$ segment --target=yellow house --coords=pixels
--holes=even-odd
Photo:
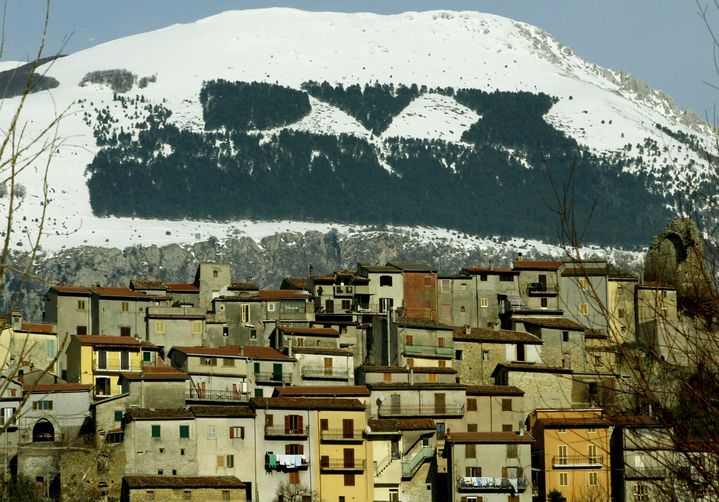
[[[58,350],[57,338],[55,326],[51,324],[40,324],[18,323],[0,330],[0,366],[16,365],[19,361],[22,366],[33,366],[39,369],[47,369],[52,373],[57,372],[57,364],[54,360]]]
[[[94,398],[112,396],[123,393],[118,381],[120,373],[140,373],[142,369],[143,352],[151,352],[156,348],[146,342],[142,342],[131,337],[117,336],[72,335],[67,352],[68,381],[94,385]]]
[[[537,487],[540,500],[545,500],[549,491],[558,490],[568,501],[589,500],[611,500],[610,439],[612,426],[601,409],[538,409],[531,413],[527,420],[529,428],[536,442],[533,448],[533,458],[537,460],[535,467],[533,484]]]

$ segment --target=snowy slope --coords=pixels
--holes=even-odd
[[[604,69],[583,60],[538,28],[496,16],[473,12],[412,12],[396,15],[321,13],[275,8],[228,12],[189,24],[179,25],[106,43],[55,61],[46,73],[61,82],[59,88],[30,95],[21,117],[26,139],[38,134],[56,114],[66,113],[55,133],[58,139],[49,175],[51,203],[41,245],[50,250],[84,244],[122,246],[137,244],[184,242],[236,233],[259,237],[283,230],[326,229],[333,225],[287,222],[235,222],[228,224],[197,221],[167,221],[93,217],[84,172],[97,151],[91,129],[83,119],[83,113],[110,105],[123,126],[135,122],[123,116],[110,88],[98,85],[78,86],[87,72],[124,67],[139,77],[156,75],[157,81],[142,89],[134,87],[127,95],[143,95],[148,102],[161,103],[173,111],[172,121],[197,130],[202,124],[198,94],[203,80],[218,79],[273,82],[297,88],[307,80],[349,84],[375,82],[493,90],[543,92],[560,98],[546,118],[595,152],[609,154],[652,137],[665,150],[645,169],[660,171],[676,157],[680,165],[691,159],[701,162],[697,155],[657,130],[654,123],[707,138],[710,129],[676,108],[671,99],[624,74]],[[461,134],[479,117],[441,94],[425,94],[414,100],[379,138],[373,138],[354,118],[329,105],[311,99],[312,113],[289,127],[316,132],[357,134],[380,145],[384,137],[401,136],[459,141]],[[46,157],[41,157],[17,177],[28,190],[17,213],[21,226],[13,240],[21,250],[29,241],[20,231],[32,230],[41,208],[42,176]],[[5,99],[0,110],[0,123],[5,130],[19,98]],[[676,167],[677,180],[694,175]],[[7,198],[0,200],[0,210],[7,211]]]

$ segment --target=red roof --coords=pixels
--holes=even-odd
[[[261,290],[258,292],[260,300],[278,300],[307,299],[313,297],[310,293],[306,291],[294,290]]]
[[[331,396],[370,396],[370,391],[365,385],[356,385],[354,386],[296,386],[280,387],[276,389],[277,397],[291,397],[298,396],[307,397],[322,396],[326,397]]]
[[[53,289],[59,293],[74,294],[82,294],[90,296],[91,292],[90,288],[85,287],[73,286],[69,286],[55,285],[50,288]]]
[[[36,393],[45,393],[68,392],[81,392],[90,391],[93,385],[74,383],[54,383],[52,384],[25,384],[23,388],[25,392]]]
[[[28,332],[39,333],[54,334],[56,333],[55,329],[55,325],[51,324],[40,324],[26,323],[22,323],[20,331],[24,331]]]
[[[525,324],[529,324],[545,328],[578,331],[586,331],[587,327],[568,319],[561,317],[514,317],[513,320]]]
[[[551,270],[556,271],[565,263],[561,261],[545,260],[518,260],[513,263],[513,268],[516,270]]]
[[[154,300],[155,298],[149,295],[144,292],[134,291],[132,289],[124,287],[97,287],[91,289],[92,292],[102,297],[123,297],[140,298],[150,300]]]
[[[279,326],[279,330],[288,335],[320,336],[324,336],[339,337],[340,333],[336,330],[332,328],[304,328],[300,327],[300,328],[285,326]]]
[[[498,268],[476,267],[471,266],[469,267],[463,267],[462,270],[463,271],[473,275],[480,274],[496,275],[501,274],[519,274],[519,271],[517,270],[506,268]]]
[[[132,337],[126,336],[106,336],[102,335],[98,336],[94,335],[71,335],[83,345],[110,346],[123,346],[136,347],[138,348],[142,346],[142,342]]]
[[[528,432],[521,435],[515,432],[457,432],[447,431],[446,440],[449,443],[476,444],[476,443],[491,444],[534,443],[534,440]]]
[[[189,292],[199,292],[199,287],[192,283],[166,283],[165,285],[168,291]]]
[[[147,366],[143,368],[141,373],[121,373],[122,377],[129,380],[185,380],[188,378],[188,374],[174,368],[165,365],[163,366]]]
[[[259,359],[291,361],[293,359],[273,348],[268,347],[229,345],[228,346],[215,348],[207,347],[199,347],[177,346],[173,347],[173,349],[188,355],[196,355],[222,357],[244,357],[250,359]]]

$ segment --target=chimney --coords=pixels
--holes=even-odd
[[[525,432],[525,425],[523,421],[519,421],[518,424],[518,433],[516,433],[520,436],[524,436]]]

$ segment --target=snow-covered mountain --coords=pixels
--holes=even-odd
[[[115,127],[131,131],[144,112],[142,107],[129,111],[110,86],[86,82],[89,72],[124,68],[145,82],[141,87],[137,81],[125,95],[172,110],[169,121],[183,129],[202,132],[204,125],[199,93],[204,82],[217,79],[246,82],[269,82],[299,90],[308,81],[363,85],[376,82],[442,88],[540,92],[558,98],[543,119],[599,157],[613,158],[627,153],[627,145],[654,144],[653,154],[625,165],[627,171],[642,171],[662,178],[662,191],[679,191],[703,177],[702,147],[709,149],[711,129],[693,113],[679,110],[672,99],[625,73],[604,69],[582,59],[539,28],[501,17],[474,12],[410,12],[398,15],[320,13],[277,8],[227,12],[205,19],[113,41],[56,60],[41,67],[40,72],[59,81],[58,87],[29,95],[19,120],[25,130],[19,144],[30,146],[24,157],[29,159],[40,145],[29,143],[59,114],[65,114],[57,127],[49,132],[61,142],[54,149],[48,176],[50,200],[41,246],[51,251],[85,244],[120,247],[137,244],[189,243],[229,235],[259,238],[282,231],[325,230],[332,227],[348,233],[361,230],[350,223],[284,221],[224,221],[147,219],[127,217],[99,217],[93,214],[85,171],[99,150],[93,132],[99,108],[110,110]],[[357,136],[383,151],[390,138],[416,138],[461,143],[463,135],[482,115],[439,92],[426,92],[414,98],[381,134],[373,134],[353,116],[326,102],[310,97],[311,111],[299,121],[258,134],[269,135],[280,129]],[[25,229],[35,229],[42,210],[43,173],[48,155],[42,154],[17,176],[27,192],[17,213],[16,242],[18,251],[28,246]],[[429,239],[444,238],[473,247],[493,240],[432,228],[418,230]],[[0,123],[6,129],[21,98],[2,99]],[[530,169],[538,169],[516,152],[507,151]],[[0,210],[7,211],[7,197],[0,199]],[[695,147],[691,149],[683,138],[694,138]]]

